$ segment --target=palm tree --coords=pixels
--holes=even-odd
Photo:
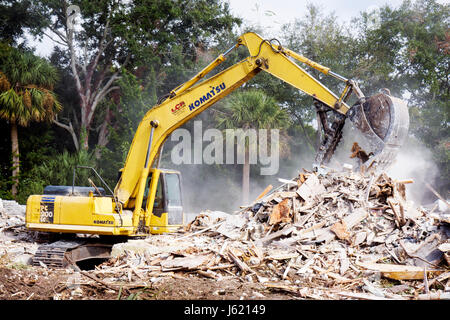
[[[57,70],[45,60],[36,56],[29,52],[23,52],[17,49],[4,44],[0,44],[0,118],[6,119],[9,123],[11,128],[12,162],[12,187],[11,192],[14,198],[17,194],[19,179],[19,157],[18,126],[28,126],[31,121],[51,121],[57,113],[61,110],[61,106],[52,90],[54,85],[57,80]]]
[[[251,129],[286,129],[289,123],[289,117],[286,111],[281,108],[274,98],[268,96],[262,91],[255,89],[238,92],[232,95],[230,99],[226,102],[224,113],[218,113],[216,117],[219,128],[228,129],[237,129],[241,128],[245,131]],[[244,161],[242,175],[242,186],[243,204],[247,204],[249,199],[250,171],[249,155],[250,143],[249,139],[246,139],[245,144]],[[280,143],[281,148],[281,152],[288,152],[288,145]]]

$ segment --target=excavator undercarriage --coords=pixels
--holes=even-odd
[[[87,240],[78,240],[61,240],[51,243],[39,246],[33,258],[32,264],[36,266],[43,266],[55,268],[65,268],[70,265],[74,266],[83,261],[94,259],[109,259],[113,243],[100,242],[99,239]]]

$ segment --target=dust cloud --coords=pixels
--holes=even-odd
[[[437,199],[428,189],[425,184],[426,183],[433,185],[439,174],[438,166],[433,162],[432,152],[413,136],[409,135],[406,140],[403,146],[399,151],[395,160],[390,167],[386,171],[387,175],[394,179],[399,180],[413,179],[414,183],[406,185],[407,199],[418,205],[429,204]],[[359,167],[358,160],[350,158],[352,145],[355,141],[361,146],[363,150],[369,151],[368,143],[355,127],[353,127],[350,121],[346,120],[343,133],[343,137],[330,164],[331,168],[340,168],[345,163],[350,164],[355,168]]]
[[[182,177],[183,199],[185,212],[195,214],[205,210],[216,210],[231,213],[238,211],[240,207],[247,204],[242,203],[242,164],[222,164],[218,165],[200,164],[188,164],[174,165],[170,158],[170,153],[174,143],[168,140],[164,150],[166,155],[162,162],[162,167],[180,170]],[[433,184],[439,173],[437,166],[432,159],[432,153],[417,140],[410,135],[404,145],[399,152],[396,160],[386,172],[391,178],[399,180],[413,179],[414,183],[406,185],[407,199],[418,205],[429,204],[437,199],[426,187],[425,183]],[[275,175],[261,176],[259,165],[250,165],[250,193],[249,198],[250,204],[269,184],[275,188],[281,185],[277,178],[290,179],[296,177],[302,169],[312,170],[314,158],[314,152],[304,150],[299,153],[293,152],[288,159],[280,159],[279,171]],[[355,141],[365,150],[369,150],[367,143],[356,128],[355,129],[348,119],[343,132],[343,137],[331,161],[328,166],[335,169],[340,170],[345,163],[350,164],[357,170],[358,166],[357,159],[350,158],[352,145]]]
[[[407,185],[406,189],[407,195],[407,199],[411,200],[418,205],[423,204],[428,204],[436,200],[436,197],[430,192],[426,186],[426,183],[433,185],[439,174],[438,166],[433,162],[432,153],[424,146],[413,137],[409,137],[405,144],[398,153],[395,163],[387,170],[387,174],[394,179],[400,180],[405,179],[412,178],[415,182]]]

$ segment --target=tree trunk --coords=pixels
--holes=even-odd
[[[243,202],[242,205],[247,205],[249,200],[249,185],[250,173],[249,154],[249,150],[247,145],[245,148],[245,157],[243,166],[242,187]]]
[[[82,123],[82,126],[80,132],[80,149],[88,151],[89,149],[89,128],[85,128],[87,127]]]
[[[12,179],[13,183],[11,191],[13,197],[15,198],[17,194],[19,182],[19,171],[20,173],[19,165],[19,153],[18,134],[17,125],[14,119],[11,122],[11,134],[12,156]]]

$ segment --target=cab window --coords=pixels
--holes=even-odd
[[[174,173],[166,173],[165,176],[165,180],[167,189],[167,193],[168,205],[175,206],[182,206],[180,180],[179,175]]]

